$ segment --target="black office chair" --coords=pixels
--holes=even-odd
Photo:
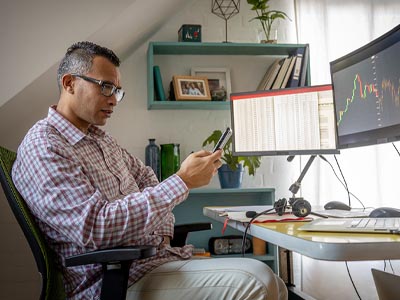
[[[11,175],[12,166],[16,158],[16,153],[13,152],[0,146],[0,180],[5,194],[11,208],[26,238],[33,253],[42,281],[40,300],[51,300],[66,299],[62,274],[55,264],[55,254],[48,246],[28,207],[23,199],[14,186]],[[123,300],[126,296],[129,273],[129,269],[133,260],[147,258],[155,255],[156,251],[155,247],[151,246],[137,246],[133,247],[128,247],[100,250],[82,254],[66,258],[66,267],[90,264],[102,264],[103,270],[103,276],[101,294],[101,300]],[[210,229],[212,223],[196,223],[198,224],[176,225],[175,241],[171,245],[182,246],[186,241],[188,232]]]

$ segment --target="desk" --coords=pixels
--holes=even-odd
[[[301,231],[297,229],[305,223],[302,222],[287,222],[283,223],[253,223],[249,231],[251,235],[273,244],[314,259],[334,261],[358,261],[371,260],[400,259],[400,235],[389,234],[345,233],[329,233]],[[221,217],[218,212],[211,207],[203,207],[203,214],[210,218],[223,223],[226,217]],[[227,225],[244,232],[245,226],[240,222],[229,220]]]

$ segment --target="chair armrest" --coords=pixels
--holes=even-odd
[[[195,223],[183,224],[175,225],[174,228],[174,233],[177,234],[192,232],[197,231],[208,230],[212,229],[212,223],[206,222],[208,223]]]
[[[156,255],[156,248],[153,246],[134,246],[130,247],[125,247],[106,249],[98,250],[86,253],[76,255],[65,258],[65,264],[67,267],[99,263],[106,263],[128,261],[147,258]]]
[[[208,230],[212,229],[212,223],[206,222],[208,223],[194,223],[175,225],[174,228],[174,237],[172,241],[171,239],[171,246],[176,247],[181,247],[185,245],[187,240],[188,234],[190,232],[206,230]]]

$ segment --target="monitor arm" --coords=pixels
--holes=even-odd
[[[306,173],[310,167],[316,156],[317,155],[311,155],[306,165],[305,166],[296,182],[295,182],[290,186],[289,191],[293,192],[291,193],[293,194],[291,199],[293,199],[293,201],[296,197],[295,196],[297,193],[301,185],[301,182],[304,177]]]

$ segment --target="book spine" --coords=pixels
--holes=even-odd
[[[165,101],[166,99],[163,87],[161,75],[159,66],[155,66],[153,67],[154,81],[154,85],[155,89],[156,99],[160,101]]]
[[[304,49],[304,53],[302,63],[301,69],[299,82],[299,86],[304,86],[306,85],[307,71],[308,67],[309,51],[309,45],[307,44]]]
[[[298,87],[300,82],[300,76],[302,68],[302,62],[304,54],[304,49],[302,46],[301,48],[297,48],[296,53],[294,54],[296,57],[296,61],[291,76],[289,80],[288,87]]]
[[[293,69],[296,59],[294,56],[291,56],[290,59],[290,63],[287,71],[285,75],[284,79],[282,83],[281,88],[286,88],[288,83],[288,81],[293,70]]]
[[[274,82],[276,78],[283,63],[284,59],[280,60],[279,61],[276,65],[275,64],[273,71],[272,69],[271,75],[264,88],[264,90],[268,90],[271,89]]]

